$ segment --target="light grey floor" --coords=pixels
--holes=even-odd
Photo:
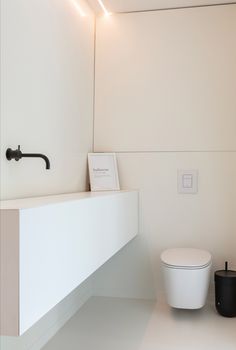
[[[164,303],[154,303],[150,301],[127,299],[94,297],[89,300],[71,320],[57,333],[42,350],[213,350],[236,350],[236,318],[224,318],[218,315],[211,304],[201,310],[196,311],[170,310],[168,306]]]

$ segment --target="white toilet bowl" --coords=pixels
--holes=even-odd
[[[162,267],[164,278],[166,297],[168,303],[171,307],[185,309],[200,309],[205,305],[209,286],[211,265],[211,254],[204,250],[188,248],[177,248],[173,249],[168,249],[161,254]]]

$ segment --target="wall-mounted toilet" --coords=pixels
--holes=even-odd
[[[162,267],[164,279],[166,296],[167,302],[171,307],[185,309],[200,309],[205,305],[210,281],[210,272],[212,263],[211,254],[207,251],[198,249],[186,248],[175,248],[166,250],[161,255]]]

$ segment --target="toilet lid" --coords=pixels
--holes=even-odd
[[[172,249],[169,249],[165,251],[161,254],[161,259],[164,264],[169,265],[174,267],[193,268],[198,268],[206,266],[211,262],[211,254],[207,251],[198,249],[188,248],[176,248]]]

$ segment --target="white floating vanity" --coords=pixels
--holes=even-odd
[[[138,191],[120,191],[118,192],[87,192],[53,196],[4,201],[1,202],[1,232],[0,236],[1,270],[0,280],[1,284],[0,317],[1,322],[0,335],[18,336],[22,334],[96,270],[132,239],[138,234]]]

